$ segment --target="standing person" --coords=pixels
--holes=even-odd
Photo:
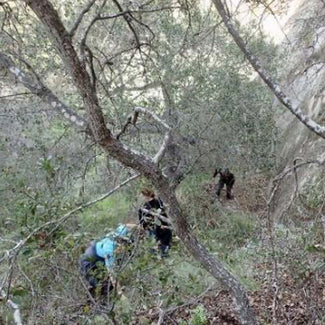
[[[226,185],[226,195],[227,199],[232,199],[233,197],[231,193],[232,188],[235,182],[235,179],[234,174],[231,173],[227,167],[224,172],[223,172],[221,168],[220,169],[216,169],[213,175],[213,179],[214,178],[219,174],[220,174],[220,177],[217,186],[217,191],[216,193],[218,197],[220,196],[222,188]]]
[[[155,197],[155,193],[149,189],[145,188],[141,190],[141,194],[144,196],[145,202],[142,208],[139,209],[139,219],[140,223],[144,229],[149,231],[149,235],[154,235],[159,244],[161,251],[161,257],[165,258],[171,245],[172,236],[172,232],[169,226],[169,222],[166,222],[167,215],[165,212],[162,200]],[[150,213],[152,210],[153,214]]]

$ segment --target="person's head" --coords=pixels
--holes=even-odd
[[[230,173],[229,169],[227,168],[225,168],[225,170],[224,174],[227,175]]]
[[[143,188],[141,191],[141,193],[144,197],[146,201],[150,201],[155,198],[155,193],[151,190],[147,188]]]

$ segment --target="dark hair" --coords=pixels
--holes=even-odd
[[[142,195],[144,195],[144,196],[153,198],[155,197],[155,193],[151,190],[147,188],[143,188],[141,191]]]

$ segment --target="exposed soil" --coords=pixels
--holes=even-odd
[[[306,274],[306,277],[297,282],[287,274],[282,274],[280,277],[282,281],[279,285],[279,289],[275,300],[274,289],[266,283],[260,290],[249,293],[249,299],[253,308],[259,324],[281,324],[285,325],[290,324],[294,325],[313,324],[318,325],[325,324],[320,320],[325,317],[325,274],[317,277],[313,274]],[[220,325],[229,324],[238,325],[240,324],[232,307],[232,301],[229,293],[225,289],[214,293],[208,294],[198,299],[192,304],[177,308],[173,311],[165,313],[163,324],[178,324],[180,320],[189,321],[192,317],[193,311],[198,304],[203,305],[206,311],[207,319],[206,324]],[[156,323],[159,318],[159,313],[156,308],[152,308],[147,313],[135,318],[133,324],[143,324],[144,319],[152,321]],[[261,265],[256,267],[266,267]]]

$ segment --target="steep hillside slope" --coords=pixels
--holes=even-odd
[[[285,58],[280,63],[282,69],[280,82],[293,102],[299,103],[304,112],[308,113],[314,120],[323,125],[325,124],[325,17],[325,3],[320,0],[300,0],[295,2],[295,10],[286,23],[284,30],[290,43],[286,40],[281,47]],[[303,195],[306,204],[318,209],[320,215],[324,210],[324,163],[321,167],[318,163],[306,164],[298,168],[296,175],[292,168],[295,161],[297,166],[308,161],[325,161],[325,141],[311,132],[304,126],[290,113],[281,108],[279,104],[274,103],[278,112],[277,123],[282,134],[281,141],[277,151],[279,172],[291,167],[292,171],[285,176],[281,181],[275,196],[273,207],[274,215],[280,217],[292,206],[292,200],[297,188]]]

